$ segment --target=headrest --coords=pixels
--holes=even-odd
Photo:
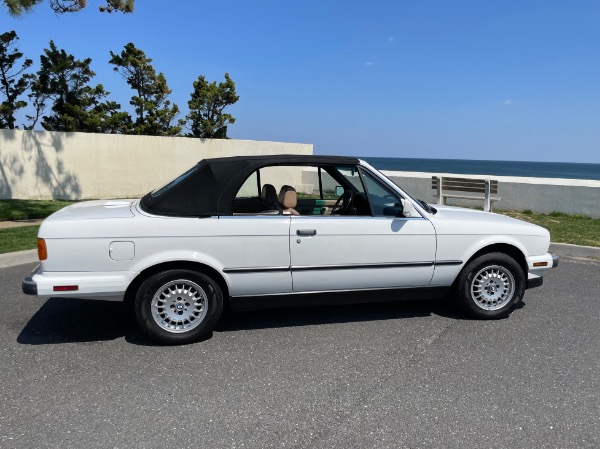
[[[286,208],[295,208],[297,204],[297,197],[296,192],[294,188],[288,185],[283,185],[279,193],[278,199],[279,203],[283,205]]]
[[[261,198],[268,204],[273,204],[277,202],[277,195],[275,187],[271,184],[264,184],[261,191]]]

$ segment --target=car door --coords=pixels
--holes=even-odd
[[[218,237],[208,240],[206,244],[215,246],[210,250],[218,256],[223,272],[229,279],[229,295],[234,296],[248,296],[292,293],[292,285],[290,269],[289,240],[290,216],[285,215],[262,213],[260,206],[260,183],[256,171],[243,184],[235,197],[232,216],[220,216],[218,222],[218,228],[215,232]]]
[[[432,224],[423,217],[404,217],[399,214],[401,201],[398,194],[366,172],[362,177],[372,213],[367,216],[340,215],[318,216],[295,216],[291,218],[290,233],[290,248],[293,292],[336,291],[354,289],[421,287],[429,285],[433,274],[436,244],[435,230]],[[358,185],[355,174],[352,185]]]
[[[290,217],[281,215],[236,215],[219,217],[218,230],[218,237],[207,241],[207,245],[214,245],[212,252],[219,255],[220,263],[223,267],[223,272],[230,280],[230,295],[236,296],[292,293],[292,286],[290,270],[289,243],[289,235]]]

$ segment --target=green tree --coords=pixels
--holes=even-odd
[[[74,56],[56,48],[54,42],[50,40],[50,48],[44,50],[44,54],[40,58],[40,69],[32,81],[30,97],[34,105],[35,115],[27,117],[33,122],[30,128],[33,128],[48,104],[52,102],[52,114],[42,117],[41,124],[43,128],[50,131],[114,133],[123,132],[129,128],[130,118],[126,112],[119,111],[120,105],[114,102],[106,100],[108,94],[100,84],[94,87],[89,84],[95,73],[90,69],[91,59],[77,60]]]
[[[11,31],[0,34],[0,89],[3,99],[0,105],[0,128],[15,129],[15,112],[19,109],[24,108],[28,102],[19,99],[29,86],[29,76],[23,73],[32,65],[32,59],[26,59],[21,63],[19,68],[14,66],[23,56],[16,46],[16,42],[18,38],[15,31]]]
[[[235,119],[232,115],[223,113],[226,107],[235,103],[240,99],[236,93],[235,84],[231,79],[228,73],[225,73],[225,82],[221,82],[217,85],[216,81],[209,83],[204,76],[199,76],[197,80],[193,82],[193,90],[190,101],[188,103],[190,112],[186,118],[190,122],[191,136],[201,138],[227,139],[227,123],[231,124],[235,123]]]
[[[33,7],[43,2],[45,0],[2,0],[10,16],[19,17],[31,11]],[[52,10],[59,14],[79,11],[87,6],[87,0],[49,0],[49,4]],[[106,4],[98,6],[100,11],[111,13],[117,11],[128,13],[134,12],[134,0],[106,0]]]
[[[169,88],[163,73],[157,73],[151,64],[152,59],[147,57],[143,51],[135,47],[133,43],[128,43],[120,54],[116,54],[111,51],[111,58],[109,62],[115,66],[114,70],[122,75],[135,93],[131,98],[130,104],[135,107],[136,117],[129,133],[141,135],[172,136],[181,134],[181,121],[176,125],[171,125],[179,113],[179,107],[169,101],[168,97],[172,91]]]

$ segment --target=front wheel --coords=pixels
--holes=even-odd
[[[205,274],[189,270],[168,270],[149,277],[140,287],[136,296],[135,305],[136,318],[143,331],[152,339],[163,344],[183,344],[196,341],[210,334],[220,317],[223,309],[223,299],[221,289],[215,281]]]
[[[522,299],[525,289],[525,274],[517,262],[511,257],[503,253],[489,253],[476,258],[465,266],[459,276],[457,286],[457,298],[462,309],[472,317],[484,319],[493,319],[505,317],[510,314],[516,304]]]

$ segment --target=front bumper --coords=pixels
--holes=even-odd
[[[544,272],[548,269],[557,267],[559,263],[559,259],[558,255],[548,253],[542,256],[527,257],[528,274],[528,278],[526,282],[526,289],[534,288],[543,285],[543,278]]]

